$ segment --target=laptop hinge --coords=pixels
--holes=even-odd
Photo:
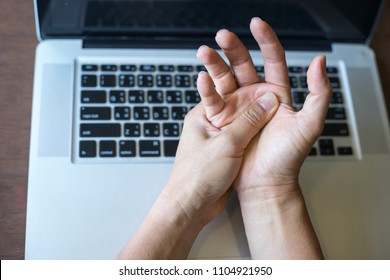
[[[192,38],[168,39],[164,38],[144,39],[101,39],[96,38],[83,40],[83,48],[96,49],[102,48],[105,49],[140,49],[138,48],[147,49],[195,49],[202,45],[207,45],[214,48],[218,48],[214,38]],[[310,40],[298,40],[285,38],[281,38],[280,40],[283,46],[286,51],[332,51],[332,45],[330,41],[324,39]],[[241,39],[246,47],[251,50],[257,50],[258,46],[256,42],[253,38],[241,38]]]
[[[280,41],[283,46],[285,50],[292,51],[314,51],[327,52],[332,51],[332,44],[330,40],[324,39],[307,40],[301,39],[280,38]]]
[[[217,47],[215,41],[210,38],[180,39],[174,39],[170,38],[168,39],[164,38],[142,39],[136,38],[138,39],[95,39],[83,39],[83,48],[88,48],[97,49],[101,48],[108,49],[106,48],[123,49],[195,49],[204,44],[213,47]]]

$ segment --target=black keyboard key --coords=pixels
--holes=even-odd
[[[345,103],[343,101],[343,97],[341,92],[333,92],[330,103],[333,104],[341,104]]]
[[[199,91],[193,90],[194,91],[190,90],[192,91],[185,91],[185,102],[189,104],[196,104],[200,102],[201,100],[200,96],[198,92]]]
[[[140,141],[139,144],[139,155],[142,157],[159,157],[161,156],[161,152],[160,141],[158,140],[147,140],[143,141]]]
[[[339,89],[341,86],[340,81],[338,77],[329,77],[330,84],[333,89]]]
[[[179,123],[164,123],[163,126],[163,135],[167,137],[178,137],[180,134],[180,130],[179,132],[180,127]]]
[[[147,137],[156,137],[160,136],[160,124],[158,123],[145,123],[143,127],[144,136]]]
[[[115,157],[116,155],[116,141],[108,141],[104,140],[99,142],[99,156],[102,157]]]
[[[185,117],[188,111],[187,107],[181,106],[175,106],[171,108],[172,112],[172,119],[177,120],[184,120]]]
[[[141,74],[143,75],[138,75],[138,86],[141,87],[153,87],[154,85],[154,79],[153,75],[145,75]]]
[[[302,104],[304,103],[306,98],[308,94],[307,92],[301,91],[294,91],[293,94],[293,100],[295,104]]]
[[[115,107],[114,112],[114,118],[117,120],[129,120],[130,118],[130,107],[123,106],[125,107]]]
[[[326,70],[328,74],[337,74],[338,73],[338,69],[335,67],[326,67]]]
[[[116,76],[114,75],[100,75],[100,86],[103,87],[115,87],[116,85]]]
[[[110,103],[125,103],[126,99],[126,95],[125,91],[121,90],[113,90],[109,92],[109,97]]]
[[[333,140],[329,139],[320,139],[319,142],[320,154],[326,156],[335,155],[334,145]]]
[[[140,67],[140,71],[147,72],[154,72],[156,69],[157,68],[153,65],[141,65]]]
[[[133,75],[125,75],[121,74],[123,75],[119,75],[119,86],[122,87],[134,87],[135,85],[135,76]]]
[[[157,75],[156,78],[156,83],[157,87],[172,87],[172,76],[170,75]]]
[[[205,66],[203,65],[197,65],[196,67],[196,71],[199,72],[203,71],[206,72],[207,72],[207,70]]]
[[[348,125],[345,123],[325,123],[324,129],[322,133],[322,136],[349,136],[349,132]]]
[[[162,107],[153,107],[153,111],[152,113],[153,119],[158,120],[165,120],[169,119],[169,111],[168,107],[164,107],[166,106]]]
[[[125,137],[140,137],[141,135],[141,124],[137,123],[126,123],[124,126],[124,133]]]
[[[164,96],[163,91],[159,90],[149,90],[147,94],[147,99],[148,103],[156,104],[157,103],[163,103],[164,100]]]
[[[109,107],[81,107],[80,110],[80,116],[81,120],[110,120],[111,118],[111,108]]]
[[[172,104],[182,103],[183,99],[182,97],[182,93],[181,91],[173,90],[171,91],[167,91],[166,94],[166,102]]]
[[[193,79],[194,87],[197,88],[197,86],[198,74],[194,75],[193,74]]]
[[[101,65],[101,71],[113,72],[117,71],[117,66],[115,65]]]
[[[194,71],[194,67],[190,65],[179,65],[177,68],[179,72],[192,72]]]
[[[176,75],[175,78],[175,86],[181,88],[187,88],[191,87],[191,77],[188,75]]]
[[[80,141],[79,146],[79,156],[82,158],[89,158],[96,157],[96,150],[97,150],[95,141]]]
[[[135,157],[136,155],[136,142],[134,141],[124,141],[124,140],[119,142],[119,153],[120,157]]]
[[[264,66],[255,66],[255,68],[256,72],[260,74],[264,74]]]
[[[142,90],[131,90],[133,91],[129,91],[129,103],[134,103],[138,104],[146,102],[145,101],[145,92]]]
[[[134,119],[139,120],[146,120],[150,119],[150,111],[149,107],[145,107],[144,106],[140,107],[134,107],[133,111]]]
[[[298,78],[294,76],[290,76],[289,79],[290,85],[292,89],[295,89],[299,87],[299,85]]]
[[[300,82],[301,88],[308,88],[307,79],[307,77],[305,76],[301,76],[300,78]]]
[[[86,65],[82,65],[82,71],[83,71],[89,72],[96,71],[98,70],[98,66],[93,64],[84,64]]]
[[[97,91],[89,90],[90,91],[83,90],[85,91],[81,91],[81,103],[106,103],[106,98],[107,100],[106,93],[106,92],[102,90],[95,90]]]
[[[339,155],[353,155],[353,149],[350,147],[338,147],[338,149],[337,150]]]
[[[329,108],[326,118],[326,119],[331,120],[344,120],[346,119],[346,115],[345,110],[343,107],[333,107]]]
[[[167,157],[174,157],[176,154],[177,149],[179,142],[178,140],[165,140],[164,143],[164,156]]]
[[[137,66],[135,65],[121,65],[120,68],[121,71],[126,72],[135,72],[137,70]]]
[[[174,72],[175,68],[174,65],[160,65],[158,68],[160,72]]]
[[[121,128],[120,124],[108,123],[106,124],[81,124],[80,127],[80,137],[120,137],[121,135]]]
[[[81,80],[81,86],[84,87],[96,87],[97,85],[97,76],[95,75],[82,75]]]
[[[288,69],[289,73],[293,73],[295,74],[304,72],[304,68],[300,66],[292,66],[288,67]]]

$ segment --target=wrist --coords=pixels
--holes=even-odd
[[[202,229],[212,218],[209,214],[208,210],[209,206],[207,202],[198,197],[197,194],[187,192],[186,189],[195,190],[196,186],[189,187],[188,184],[192,184],[194,182],[187,182],[187,184],[180,184],[169,182],[159,197],[156,203],[162,206],[167,215],[171,215],[171,220],[170,222],[183,227],[188,226],[193,229],[197,228]],[[172,216],[172,212],[176,214]]]
[[[262,185],[256,188],[251,188],[238,192],[237,195],[239,200],[243,218],[245,223],[254,224],[263,223],[267,223],[271,221],[277,221],[282,217],[289,213],[305,206],[304,199],[298,183],[293,183],[291,184],[274,186]]]
[[[261,182],[262,183],[255,182],[251,184],[247,184],[244,188],[237,188],[237,193],[240,203],[265,202],[275,202],[279,200],[283,200],[288,199],[294,197],[294,194],[301,193],[298,178],[294,177],[286,179],[268,179],[263,176]]]
[[[249,192],[239,194],[240,205],[251,254],[253,259],[323,259],[320,245],[317,238],[308,213],[306,207],[303,195],[298,185],[294,186],[290,186],[290,192],[278,193],[276,196],[274,192],[270,195],[264,195],[264,192],[256,193],[252,190]]]

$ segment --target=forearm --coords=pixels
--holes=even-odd
[[[184,212],[181,205],[178,205],[176,201],[167,199],[163,193],[157,200],[139,228],[131,240],[126,245],[118,257],[120,259],[185,259],[187,256],[196,237],[203,226],[202,222],[198,219],[193,219]]]
[[[323,259],[321,248],[308,214],[302,194],[298,186],[295,191],[282,196],[278,196],[265,198],[260,195],[250,191],[244,194],[239,194],[240,203],[247,237],[251,254],[253,259]]]

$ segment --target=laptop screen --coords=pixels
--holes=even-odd
[[[255,16],[261,17],[271,25],[281,39],[291,39],[308,41],[325,40],[333,42],[366,42],[369,37],[381,6],[382,0],[36,0],[39,22],[40,32],[42,39],[55,38],[83,38],[98,39],[107,38],[111,39],[172,37],[177,38],[213,38],[217,29],[226,28],[237,33],[242,37],[250,37],[248,25],[251,18]]]

